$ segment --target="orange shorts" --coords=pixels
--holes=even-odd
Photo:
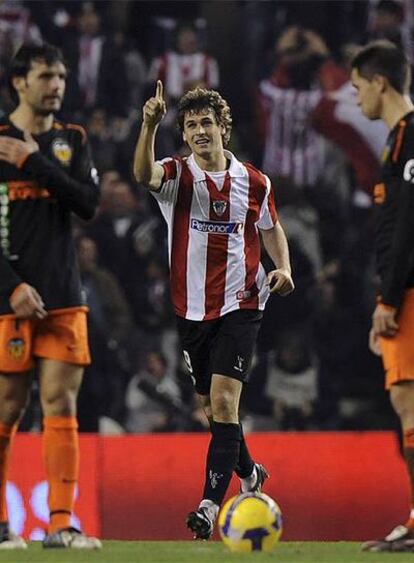
[[[403,381],[414,380],[414,289],[410,289],[406,291],[401,309],[398,318],[399,329],[395,337],[391,338],[380,338],[383,364],[386,374],[385,386],[388,390],[392,385]]]
[[[73,307],[65,309],[52,310],[45,319],[39,320],[17,319],[15,315],[8,315],[0,316],[0,373],[15,373],[28,371],[34,367],[36,358],[54,359],[78,365],[87,365],[91,363],[88,343],[87,320],[87,307]]]

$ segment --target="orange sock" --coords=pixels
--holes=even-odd
[[[413,510],[414,508],[414,428],[403,431],[403,443],[404,455],[406,462],[409,476],[410,480],[411,494],[411,505]],[[414,515],[412,509],[409,519],[406,524],[406,526],[414,529]]]
[[[17,425],[10,426],[0,422],[0,522],[4,522],[8,521],[6,494],[6,488],[8,471],[10,454],[10,445],[17,429]]]
[[[79,456],[78,425],[76,417],[53,416],[44,418],[43,447],[43,455],[49,487],[48,503],[50,512],[49,533],[53,533],[59,529],[69,527],[74,505],[74,495],[78,479],[79,467]]]

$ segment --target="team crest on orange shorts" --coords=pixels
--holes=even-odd
[[[21,360],[23,358],[26,344],[24,340],[20,338],[14,338],[9,340],[7,346],[10,357],[17,361]]]

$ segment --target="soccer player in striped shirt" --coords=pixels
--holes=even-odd
[[[183,96],[178,105],[178,125],[192,153],[188,158],[167,158],[159,162],[154,160],[154,140],[158,126],[166,111],[162,83],[158,80],[155,95],[144,104],[143,121],[134,157],[134,173],[137,180],[147,186],[156,199],[168,226],[172,297],[185,360],[196,390],[210,423],[212,434],[207,456],[204,492],[199,507],[188,515],[187,524],[196,538],[207,539],[211,537],[215,520],[234,470],[240,479],[242,492],[260,490],[268,475],[265,468],[251,459],[239,420],[239,401],[243,383],[247,381],[249,366],[268,293],[287,295],[294,290],[287,241],[277,216],[270,179],[251,165],[240,162],[233,154],[224,149],[230,137],[232,119],[228,104],[216,91],[197,88]],[[276,268],[267,275],[260,262],[260,238]]]

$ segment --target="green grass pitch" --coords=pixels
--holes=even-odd
[[[360,553],[360,543],[351,542],[280,542],[271,554],[255,553],[243,555],[230,553],[221,542],[164,542],[142,541],[138,542],[126,541],[104,541],[104,548],[100,551],[89,552],[72,550],[44,550],[39,543],[32,543],[27,550],[0,552],[0,562],[15,563],[122,563],[218,563],[226,562],[235,563],[247,561],[262,563],[266,562],[279,563],[300,562],[331,563],[395,563],[413,561],[413,554]]]

